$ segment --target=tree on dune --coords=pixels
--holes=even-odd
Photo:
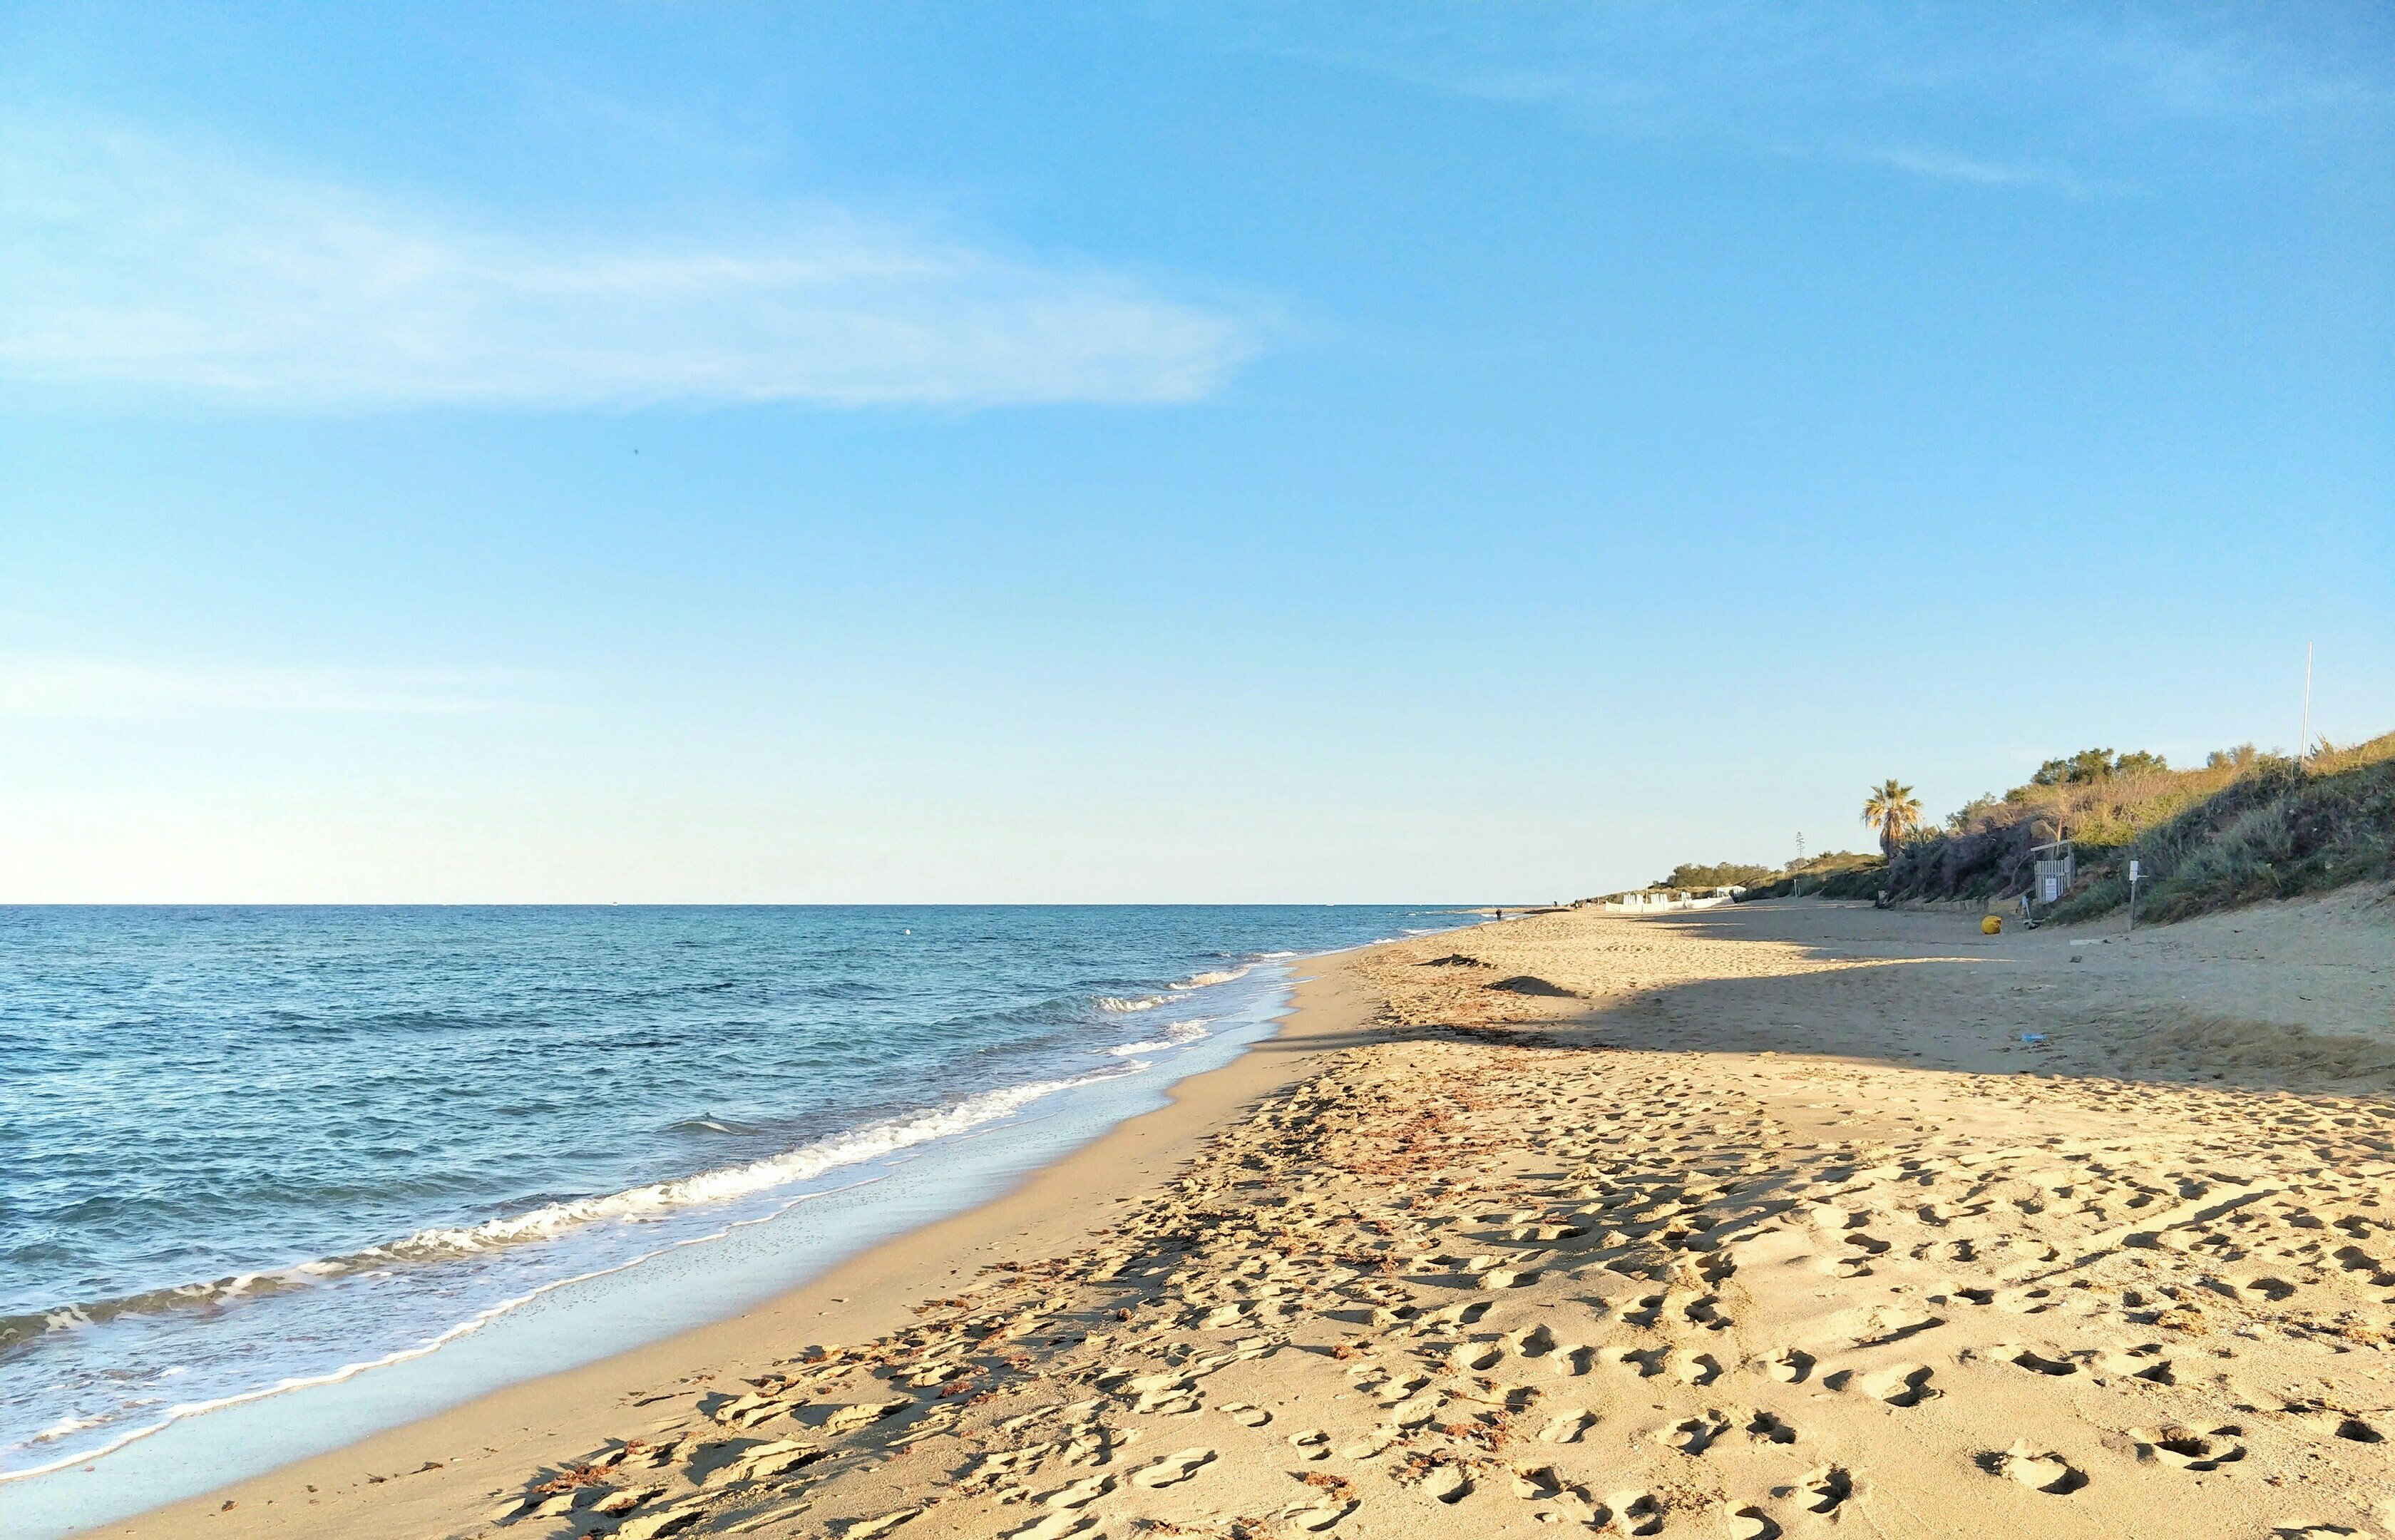
[[[2115,778],[2157,775],[2169,770],[2165,758],[2143,750],[2121,754],[2101,747],[2044,762],[2031,778],[2031,786],[2050,787],[2089,785]]]
[[[1890,778],[1871,792],[1862,809],[1862,821],[1878,829],[1883,852],[1891,862],[1903,840],[1921,830],[1922,809],[1911,788]]]

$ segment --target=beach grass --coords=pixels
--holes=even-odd
[[[2343,748],[2322,745],[2306,760],[2261,752],[2248,745],[2215,752],[2201,768],[2171,769],[2156,755],[2094,750],[2049,762],[2031,782],[1967,803],[1935,829],[1903,842],[1891,859],[1857,856],[1825,856],[1749,889],[1751,897],[1780,896],[1798,890],[1823,896],[1935,903],[2010,898],[2030,889],[2040,847],[2068,840],[2076,858],[2074,880],[2052,912],[2062,923],[2088,921],[2122,909],[2129,900],[2128,863],[2139,864],[2139,915],[2161,921],[2395,878],[2395,732]]]

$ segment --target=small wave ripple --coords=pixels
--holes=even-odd
[[[1184,996],[1176,994],[1158,994],[1135,998],[1099,996],[1094,1001],[1095,1009],[1106,1014],[1127,1014],[1150,1010],[1165,1004],[1175,1002]]]
[[[1184,992],[1208,988],[1234,981],[1246,976],[1251,970],[1247,965],[1234,969],[1199,972],[1171,986],[1173,990]]]
[[[914,1189],[966,1188],[1016,1135],[975,1132],[1017,1115],[1024,1132],[1088,1111],[1065,1087],[1139,1075],[1211,1036],[1216,1047],[1263,1022],[1244,979],[1284,951],[1332,951],[1427,919],[1422,909],[1292,907],[1016,908],[0,908],[0,1125],[11,1133],[11,1188],[0,1209],[0,1480],[92,1457],[174,1416],[282,1393],[430,1353],[536,1298],[677,1253],[698,1272],[719,1239],[769,1273],[778,1248],[804,1249],[854,1223],[833,1193],[898,1176]],[[954,1136],[954,1162],[915,1152]],[[536,1337],[549,1312],[520,1318]]]
[[[0,1352],[49,1332],[72,1331],[135,1315],[208,1308],[368,1269],[445,1261],[558,1237],[579,1228],[608,1220],[640,1221],[680,1208],[721,1202],[802,1181],[1010,1116],[1053,1093],[1136,1072],[1127,1067],[998,1089],[966,1098],[951,1106],[882,1120],[771,1157],[602,1196],[553,1201],[470,1227],[432,1228],[354,1253],[183,1285],[0,1319]],[[1167,1042],[1107,1051],[1116,1057],[1178,1045],[1204,1037],[1203,1026],[1185,1022],[1170,1029]],[[1179,1036],[1184,1027],[1197,1027],[1196,1037]]]
[[[1209,1020],[1198,1019],[1168,1024],[1163,1038],[1122,1045],[1104,1050],[1105,1055],[1118,1057],[1129,1057],[1143,1054],[1165,1052],[1201,1041],[1210,1036]]]

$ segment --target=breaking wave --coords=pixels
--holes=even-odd
[[[1187,1045],[1210,1037],[1207,1020],[1200,1019],[1169,1024],[1161,1039],[1122,1045],[1102,1051],[1109,1056],[1127,1057],[1140,1054],[1160,1052]]]
[[[685,1207],[735,1199],[809,1178],[1002,1119],[1053,1093],[1136,1072],[1135,1065],[992,1090],[952,1104],[868,1123],[774,1156],[602,1196],[555,1201],[469,1227],[431,1228],[348,1255],[113,1298],[0,1319],[0,1353],[50,1332],[79,1329],[127,1316],[208,1308],[313,1283],[364,1269],[441,1262],[547,1239],[603,1220],[637,1222]]]
[[[1250,971],[1249,967],[1243,966],[1233,970],[1200,972],[1170,987],[1176,991],[1187,991],[1229,982],[1243,976]]]
[[[1173,994],[1159,994],[1132,999],[1110,996],[1099,996],[1094,1002],[1099,1011],[1110,1014],[1120,1014],[1145,1011],[1178,1000],[1181,996]]]

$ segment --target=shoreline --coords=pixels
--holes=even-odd
[[[528,1436],[536,1425],[559,1445],[598,1444],[622,1426],[622,1392],[787,1358],[794,1341],[849,1343],[897,1328],[910,1306],[962,1274],[968,1262],[1078,1237],[1101,1215],[1098,1206],[1122,1203],[1146,1190],[1248,1105],[1303,1073],[1306,1062],[1355,1032],[1371,1005],[1359,981],[1338,964],[1368,947],[1293,960],[1289,998],[1272,1030],[1225,1065],[1183,1078],[1166,1089],[1166,1106],[1135,1115],[983,1201],[880,1241],[758,1305],[580,1365],[524,1379],[453,1407],[173,1502],[73,1530],[71,1534],[182,1535],[196,1522],[239,1511],[244,1533],[319,1533],[328,1520],[324,1498],[373,1493],[377,1505],[426,1509],[429,1525],[474,1507],[491,1483],[514,1471],[458,1452]]]
[[[1276,1034],[995,1200],[875,1248],[760,1308],[89,1533],[470,1540],[754,1535],[769,1540],[1083,1540],[1140,1535],[1393,1537],[1799,1533],[1826,1515],[1881,1533],[2086,1536],[2281,1533],[2394,1534],[2395,1280],[2395,994],[2388,894],[2374,890],[2115,938],[1978,931],[1955,917],[1805,900],[1650,918],[1560,911],[1314,958]]]

